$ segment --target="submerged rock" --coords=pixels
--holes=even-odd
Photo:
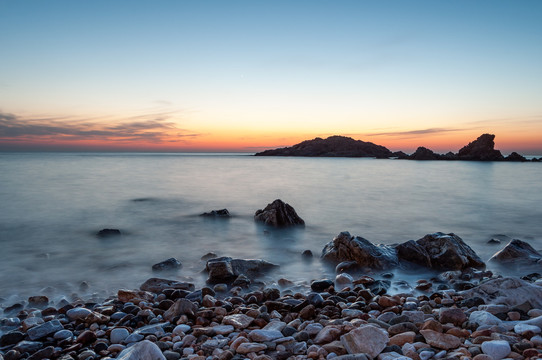
[[[340,263],[346,261],[354,261],[363,267],[367,267],[377,269],[386,269],[398,265],[398,259],[395,250],[391,247],[384,245],[375,245],[366,239],[359,237],[352,237],[349,232],[342,232],[326,245],[322,251],[321,258],[334,263]]]
[[[303,225],[305,224],[304,220],[300,218],[296,212],[293,207],[279,199],[273,201],[273,203],[269,204],[263,209],[257,210],[254,216],[254,220],[263,222],[267,225],[278,227],[282,227],[298,225]]]
[[[493,255],[489,260],[490,261],[504,263],[508,263],[516,261],[539,262],[542,258],[542,254],[535,250],[531,245],[526,242],[516,239],[514,239],[508,243],[505,247]]]
[[[169,258],[169,259],[153,265],[152,268],[153,271],[157,271],[172,270],[181,268],[182,266],[181,262],[174,258]]]
[[[107,229],[107,228],[99,231],[96,235],[97,236],[101,238],[103,238],[119,236],[121,235],[121,233],[119,229]]]
[[[213,210],[209,212],[205,212],[199,215],[205,217],[209,217],[213,218],[214,217],[223,218],[227,218],[231,217],[231,215],[227,209],[222,209],[218,210]]]
[[[206,270],[209,275],[207,282],[212,284],[221,283],[230,283],[236,280],[239,275],[245,275],[250,278],[254,278],[259,276],[279,266],[261,259],[233,259],[230,257],[220,257],[218,258],[209,259],[206,264]]]

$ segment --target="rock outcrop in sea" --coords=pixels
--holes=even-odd
[[[335,135],[326,139],[318,138],[311,140],[307,140],[289,147],[267,150],[255,154],[255,156],[292,156],[315,157],[365,157],[388,158],[395,157],[399,159],[416,160],[454,160],[477,161],[500,161],[525,162],[529,160],[516,152],[512,152],[509,156],[504,157],[499,150],[496,150],[494,140],[496,135],[490,134],[483,134],[475,140],[460,149],[457,153],[449,152],[445,154],[438,154],[427,148],[422,146],[418,147],[416,151],[410,155],[401,151],[393,152],[383,146],[368,142],[353,139],[348,137]],[[539,159],[535,158],[529,161],[538,162],[542,161],[542,158]]]
[[[293,156],[316,157],[368,157],[387,158],[392,156],[392,152],[383,146],[377,145],[371,142],[366,142],[359,140],[355,140],[349,137],[335,135],[325,139],[319,138],[304,141],[298,144],[288,147],[265,151],[255,154],[257,156]]]
[[[523,264],[536,263],[542,263],[542,254],[537,251],[529,244],[523,241],[516,239],[514,239],[507,244],[503,249],[499,251],[490,258],[489,261],[505,264],[519,261]]]
[[[257,210],[254,216],[254,219],[267,225],[270,225],[276,227],[285,227],[305,224],[304,220],[300,218],[293,207],[279,199],[277,199],[263,209]]]

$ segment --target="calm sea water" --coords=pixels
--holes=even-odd
[[[422,238],[425,234],[438,231],[458,233],[485,261],[504,245],[490,246],[486,241],[498,235],[527,240],[537,249],[542,249],[542,165],[538,163],[425,162],[390,160],[337,158],[289,158],[255,157],[239,154],[195,154],[0,153],[0,297],[5,304],[30,295],[46,293],[54,297],[75,292],[106,294],[119,288],[136,288],[147,278],[158,275],[150,270],[152,265],[173,256],[183,263],[182,270],[164,277],[191,280],[200,285],[204,283],[202,255],[208,252],[240,258],[262,258],[281,265],[274,278],[285,277],[298,283],[324,277],[330,271],[317,260],[323,246],[342,230],[364,237],[374,242],[387,244]],[[253,213],[278,198],[290,203],[306,222],[306,228],[275,231],[253,222]],[[198,213],[227,207],[234,217],[228,220],[201,218]],[[125,235],[118,238],[99,239],[94,234],[102,228],[119,228]],[[312,262],[302,261],[300,254],[308,248],[316,255]],[[84,281],[90,285],[89,290],[79,290],[79,284]]]

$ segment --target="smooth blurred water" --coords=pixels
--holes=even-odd
[[[89,291],[106,292],[122,288],[136,288],[149,277],[160,275],[151,271],[151,265],[174,256],[184,264],[182,270],[164,277],[191,280],[201,285],[205,263],[199,259],[208,252],[240,258],[263,258],[282,266],[273,276],[300,282],[323,277],[329,270],[320,263],[318,257],[324,245],[343,230],[375,242],[388,244],[414,239],[436,231],[457,233],[485,260],[505,245],[490,246],[486,241],[499,234],[528,241],[537,249],[542,249],[542,165],[538,163],[434,162],[345,158],[294,158],[256,157],[240,154],[231,154],[37,153],[1,153],[0,158],[0,297],[8,300],[44,292],[71,294],[83,280],[90,284]],[[306,228],[274,230],[253,222],[253,213],[278,198],[290,203],[306,222]],[[227,207],[234,217],[228,220],[201,218],[198,213]],[[119,238],[99,239],[94,234],[103,228],[118,228],[125,234]],[[303,261],[300,254],[308,248],[316,255],[312,262]]]

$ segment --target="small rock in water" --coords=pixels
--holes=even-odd
[[[263,222],[267,225],[270,225],[276,227],[282,227],[299,225],[303,225],[305,224],[304,220],[300,218],[296,212],[293,207],[279,199],[272,202],[274,203],[269,204],[262,210],[257,210],[254,216],[254,220]]]
[[[302,257],[305,258],[312,258],[313,256],[313,254],[311,250],[304,250],[302,254]]]
[[[49,303],[49,299],[46,297],[48,296],[32,296],[28,298],[28,302],[29,306],[33,307],[42,308],[48,305]]]
[[[182,264],[177,259],[173,258],[169,258],[169,259],[153,265],[152,268],[153,271],[161,271],[178,269],[182,267]]]
[[[219,210],[213,210],[209,212],[205,212],[201,214],[200,215],[200,216],[207,217],[212,217],[227,218],[231,217],[231,215],[227,209],[221,209]]]
[[[493,239],[488,240],[487,243],[490,244],[494,244],[492,245],[499,244],[502,242],[500,240],[492,238]]]
[[[96,235],[101,238],[105,238],[110,237],[120,236],[121,234],[120,230],[116,229],[101,229]]]

